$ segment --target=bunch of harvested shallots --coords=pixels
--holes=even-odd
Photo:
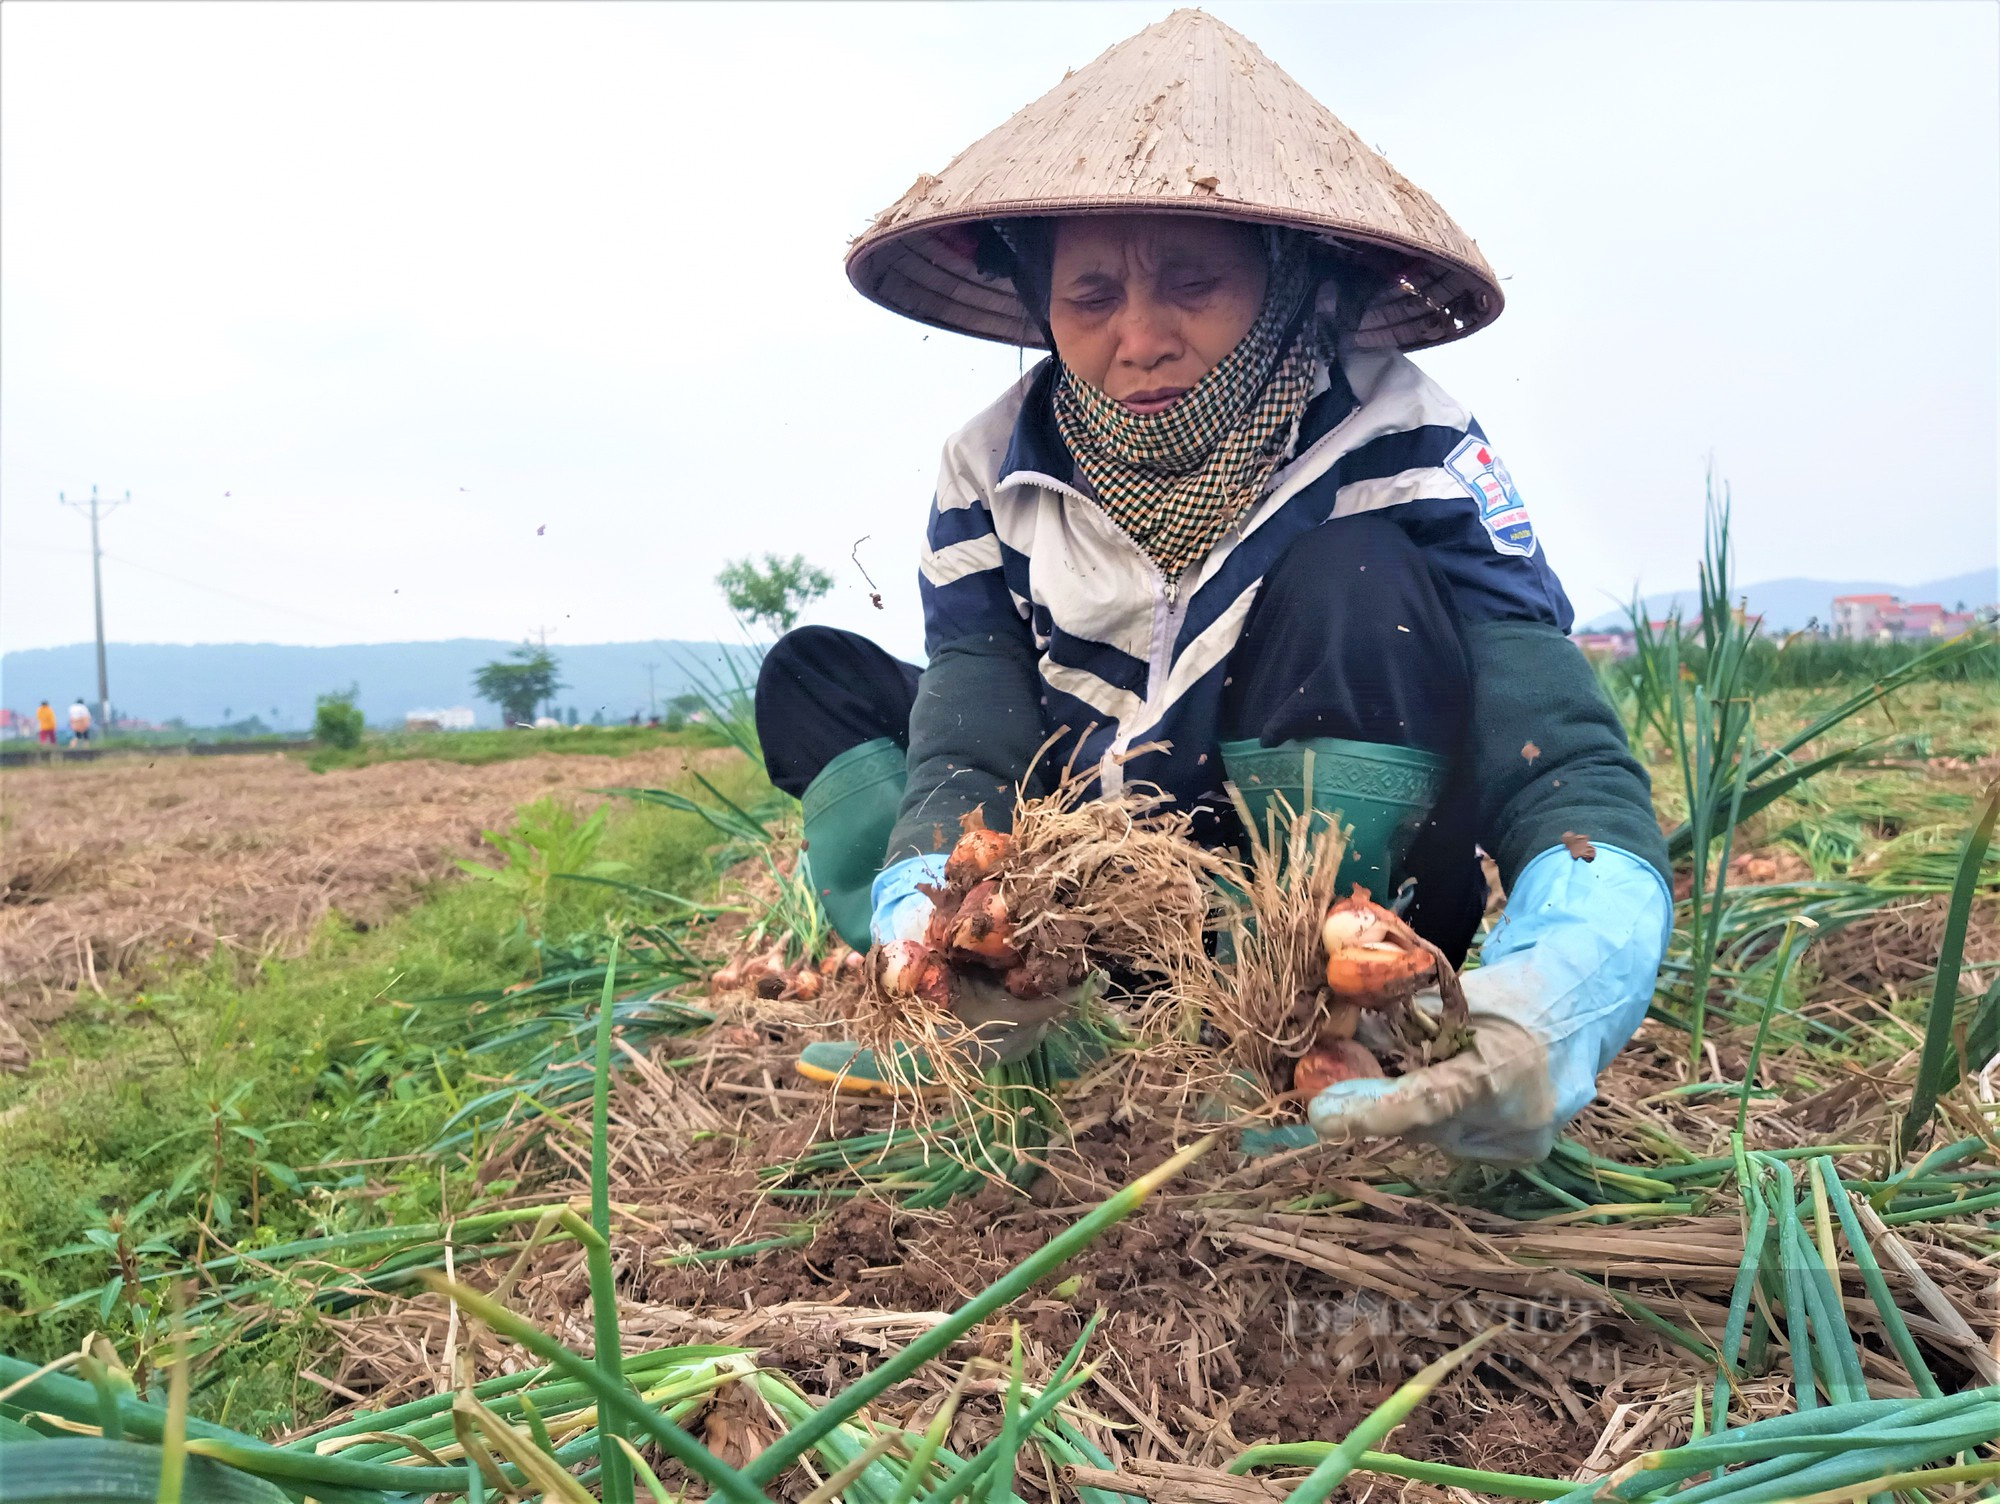
[[[1206,1009],[1218,1064],[1254,1073],[1280,1092],[1290,1090],[1307,1097],[1337,1080],[1384,1076],[1446,1058],[1466,1043],[1465,1004],[1454,971],[1442,954],[1361,888],[1336,901],[1338,872],[1347,848],[1339,821],[1310,810],[1294,811],[1280,798],[1260,831],[1239,801],[1239,812],[1251,834],[1251,857],[1230,875],[1241,896],[1229,930],[1228,958],[1212,965]],[[1445,1005],[1436,1019],[1413,1002],[1420,988],[1435,984]],[[1366,1031],[1376,1050],[1355,1038]],[[1363,1015],[1372,1015],[1372,1025],[1360,1031]]]
[[[1049,997],[1080,981],[1085,972],[1081,956],[1043,948],[1028,949],[1002,889],[1003,877],[1016,865],[1014,836],[988,828],[980,808],[964,816],[961,835],[945,861],[943,886],[924,886],[934,905],[923,939],[898,941],[879,946],[874,953],[873,978],[887,996],[918,999],[941,1009],[951,1006],[954,979],[970,970],[989,972],[1013,996],[1026,1001]]]
[[[1451,962],[1392,911],[1372,901],[1367,889],[1357,885],[1349,896],[1331,905],[1320,931],[1326,954],[1326,995],[1312,1043],[1294,1064],[1293,1089],[1308,1097],[1339,1080],[1385,1076],[1384,1064],[1356,1037],[1364,1012],[1375,1012],[1382,1027],[1377,1035],[1400,1069],[1450,1057],[1465,1043],[1466,1003]],[[1444,1006],[1436,1021],[1412,1004],[1419,987],[1435,982]]]
[[[1217,897],[1212,879],[1225,862],[1188,838],[1189,819],[1156,791],[1131,788],[1105,798],[1087,798],[1091,779],[1066,777],[1053,794],[1018,800],[1010,833],[988,829],[980,811],[969,813],[944,868],[945,883],[929,891],[935,906],[924,938],[876,948],[866,989],[841,1010],[851,1037],[884,1061],[923,1057],[948,1086],[963,1087],[978,1080],[977,1052],[970,1047],[966,1030],[990,1020],[1047,1021],[1076,986],[1093,973],[1110,973],[1142,989],[1185,987],[1207,971],[1202,939]]]
[[[786,942],[781,941],[767,951],[734,958],[711,974],[709,981],[711,991],[718,995],[746,988],[761,998],[810,1001],[817,998],[825,985],[841,974],[859,978],[863,968],[863,957],[834,939],[826,955],[815,963],[809,956],[790,962]]]
[[[924,938],[878,947],[872,971],[876,989],[885,996],[950,1007],[955,976],[984,976],[1024,1002],[1059,996],[1095,969],[1114,968],[1128,976],[1164,980],[1189,975],[1202,956],[1202,935],[1215,899],[1210,877],[1223,861],[1187,838],[1188,817],[1166,808],[1162,795],[1132,790],[1108,798],[1085,799],[1083,780],[1069,780],[1054,794],[1018,802],[1011,833],[989,829],[979,808],[962,818],[962,832],[946,860],[943,886],[926,889],[935,904]]]

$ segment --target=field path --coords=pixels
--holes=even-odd
[[[399,761],[317,774],[284,754],[219,758],[110,759],[90,765],[9,770],[0,780],[0,1066],[24,1063],[19,1036],[60,1015],[79,991],[108,991],[151,961],[173,954],[204,954],[221,944],[256,955],[296,949],[332,909],[358,924],[375,924],[413,903],[425,885],[481,849],[480,831],[507,822],[516,806],[552,791],[607,785],[659,786],[690,769],[734,757],[734,751],[662,748],[618,756],[547,754],[476,766],[425,760]]]

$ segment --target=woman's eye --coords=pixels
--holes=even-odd
[[[1115,306],[1117,299],[1110,294],[1096,294],[1068,299],[1070,306],[1079,314],[1094,315],[1108,312]]]
[[[1183,280],[1175,284],[1174,291],[1177,296],[1183,298],[1198,298],[1205,297],[1213,293],[1219,285],[1221,279],[1212,277]]]

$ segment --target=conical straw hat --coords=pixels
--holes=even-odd
[[[1040,346],[1044,335],[1005,277],[983,275],[975,268],[973,225],[994,219],[1101,212],[1185,212],[1299,228],[1360,253],[1368,302],[1355,338],[1363,348],[1417,348],[1457,339],[1492,321],[1504,305],[1499,283],[1477,247],[1428,194],[1414,186],[1242,35],[1200,10],[1182,9],[1109,50],[960,154],[937,175],[925,174],[852,245],[846,263],[851,282],[870,299],[921,322],[1007,343]]]

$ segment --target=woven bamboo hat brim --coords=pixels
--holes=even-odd
[[[939,175],[924,175],[851,246],[846,266],[853,285],[873,301],[925,323],[1011,344],[1042,346],[1042,331],[1005,276],[982,274],[975,265],[978,225],[996,219],[1109,212],[1184,212],[1302,229],[1354,252],[1365,306],[1354,339],[1363,348],[1419,348],[1459,338],[1494,320],[1504,304],[1498,281],[1477,247],[1428,194],[1414,186],[1242,35],[1200,10],[1182,9],[1104,53],[956,157]]]

